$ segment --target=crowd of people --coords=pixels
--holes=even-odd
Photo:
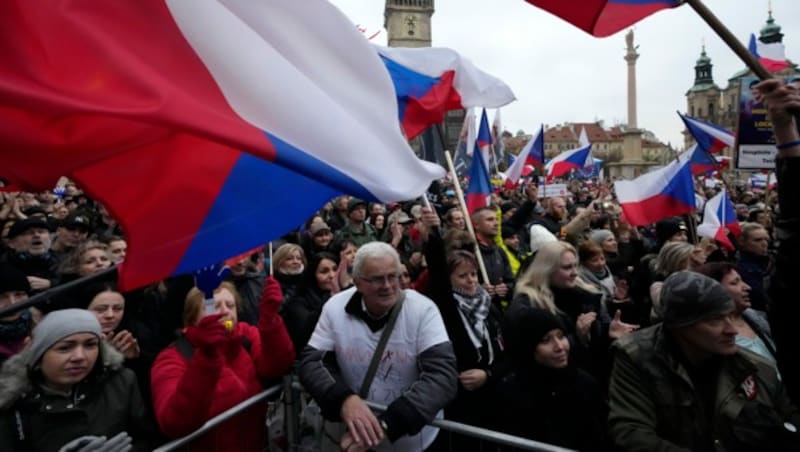
[[[478,450],[473,439],[439,433],[430,421],[442,418],[576,450],[665,451],[800,451],[800,372],[793,360],[798,344],[793,330],[799,310],[793,298],[800,288],[792,266],[800,251],[800,136],[793,112],[800,111],[800,93],[774,80],[758,85],[772,119],[779,150],[776,193],[754,192],[745,187],[732,193],[741,230],[731,251],[712,239],[697,240],[694,225],[700,217],[669,217],[645,228],[628,225],[609,185],[599,180],[570,182],[569,196],[542,198],[533,182],[493,194],[488,205],[466,215],[447,180],[433,184],[430,199],[384,204],[343,196],[330,201],[298,228],[261,249],[242,255],[226,268],[217,265],[124,293],[117,289],[115,272],[105,271],[126,258],[125,232],[104,207],[68,181],[62,193],[1,193],[2,249],[0,256],[0,309],[73,280],[97,276],[0,319],[0,448],[7,451],[148,450],[198,429],[210,419],[294,372],[325,418],[321,450],[367,451]],[[265,450],[266,407],[258,405],[219,425],[188,446],[192,450]],[[709,199],[715,191],[700,186],[698,196]],[[386,409],[375,413],[366,402],[381,404]],[[482,444],[482,450],[501,450],[502,446]]]

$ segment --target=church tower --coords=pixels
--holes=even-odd
[[[695,67],[695,78],[694,85],[687,91],[686,95],[687,103],[686,112],[689,116],[716,124],[720,122],[720,111],[721,90],[714,82],[712,69],[714,68],[711,61],[706,52],[705,47],[703,44],[700,56],[697,61]],[[685,147],[689,147],[694,140],[688,131],[684,131],[685,142],[684,143]]]
[[[430,47],[432,42],[431,25],[431,18],[434,12],[433,0],[386,0],[385,11],[385,21],[384,26],[388,35],[388,47]]]

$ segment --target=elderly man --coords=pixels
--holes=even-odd
[[[682,271],[670,275],[665,281],[661,292],[664,314],[663,323],[620,338],[614,345],[616,351],[609,391],[610,413],[609,418],[610,436],[620,451],[737,451],[760,450],[781,451],[800,450],[800,436],[797,432],[800,421],[800,415],[789,399],[773,367],[759,356],[736,345],[737,330],[733,323],[734,301],[723,287],[711,278],[689,271]]]
[[[457,392],[457,376],[455,356],[438,309],[432,301],[412,290],[401,290],[399,286],[400,261],[396,250],[386,243],[372,242],[362,246],[355,256],[353,272],[355,287],[336,294],[327,301],[307,347],[302,354],[299,372],[301,381],[320,406],[323,416],[330,420],[342,421],[347,430],[340,438],[340,448],[347,451],[382,450],[405,451],[420,451],[430,446],[438,430],[425,425],[440,414]],[[389,406],[385,412],[376,417],[357,393],[361,387],[384,329],[395,309],[400,309],[373,379],[365,390],[367,400]]]

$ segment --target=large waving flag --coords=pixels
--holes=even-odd
[[[544,159],[544,132],[542,126],[537,132],[537,134],[530,139],[519,153],[517,157],[505,173],[505,186],[508,188],[514,188],[518,183],[521,177],[525,175],[525,167],[531,165],[540,165]]]
[[[728,230],[737,237],[741,232],[740,226],[735,211],[734,207],[726,191],[722,190],[720,193],[707,201],[704,210],[703,222],[698,226],[697,231],[698,235],[705,237],[713,238],[728,248],[733,250],[734,246],[729,239],[728,234]]]
[[[482,71],[453,50],[446,48],[401,48],[377,47],[378,51],[390,74],[395,87],[398,103],[398,112],[402,126],[408,139],[414,138],[430,125],[443,122],[445,111],[479,106],[496,108],[507,104],[515,100],[514,94],[505,83],[491,75]]]
[[[727,147],[733,147],[735,143],[735,136],[727,130],[719,126],[678,113],[685,124],[688,130],[702,149],[710,153],[717,153]]]
[[[471,165],[469,175],[469,183],[465,195],[468,212],[471,214],[476,210],[489,204],[490,196],[493,190],[487,167],[481,153],[478,149],[476,143],[476,147],[473,152]]]
[[[751,34],[748,48],[751,54],[755,56],[764,67],[771,72],[778,72],[790,66],[785,56],[785,48],[784,44],[779,42],[773,43],[764,43],[757,39],[755,34]]]
[[[627,221],[634,226],[642,226],[650,224],[664,218],[689,213],[695,209],[696,204],[692,176],[688,162],[684,160],[676,160],[661,169],[642,175],[631,181],[618,181],[614,183],[616,194]]]
[[[560,153],[548,162],[545,168],[546,178],[551,179],[562,176],[568,173],[572,170],[579,170],[585,167],[590,167],[594,165],[594,161],[591,152],[591,144],[579,148]]]
[[[579,1],[557,0],[525,0],[529,3],[545,10],[559,17],[596,37],[603,37],[611,35],[635,23],[660,10],[680,5],[681,0],[583,0]]]
[[[22,188],[36,190],[51,188],[61,175],[72,177],[93,197],[103,202],[120,221],[129,238],[129,251],[121,270],[121,284],[128,289],[214,263],[260,245],[294,228],[329,198],[345,192],[366,199],[386,201],[408,199],[422,194],[431,181],[445,175],[442,168],[416,159],[398,127],[395,94],[391,79],[374,49],[340,11],[324,0],[289,1],[270,0],[91,2],[60,0],[8,0],[0,3],[0,136],[0,174]]]

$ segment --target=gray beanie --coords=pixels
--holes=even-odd
[[[65,309],[54,311],[44,317],[32,332],[32,341],[27,362],[28,367],[34,366],[46,351],[63,338],[78,333],[92,333],[102,338],[102,331],[99,323],[95,316],[87,310],[79,309]]]
[[[594,242],[600,245],[609,237],[614,236],[614,235],[610,230],[604,229],[596,229],[591,231],[590,235],[590,239]]]
[[[702,274],[691,271],[681,271],[671,274],[663,283],[660,296],[664,325],[670,327],[679,327],[688,326],[711,317],[732,311],[736,307],[733,299],[717,281]]]

